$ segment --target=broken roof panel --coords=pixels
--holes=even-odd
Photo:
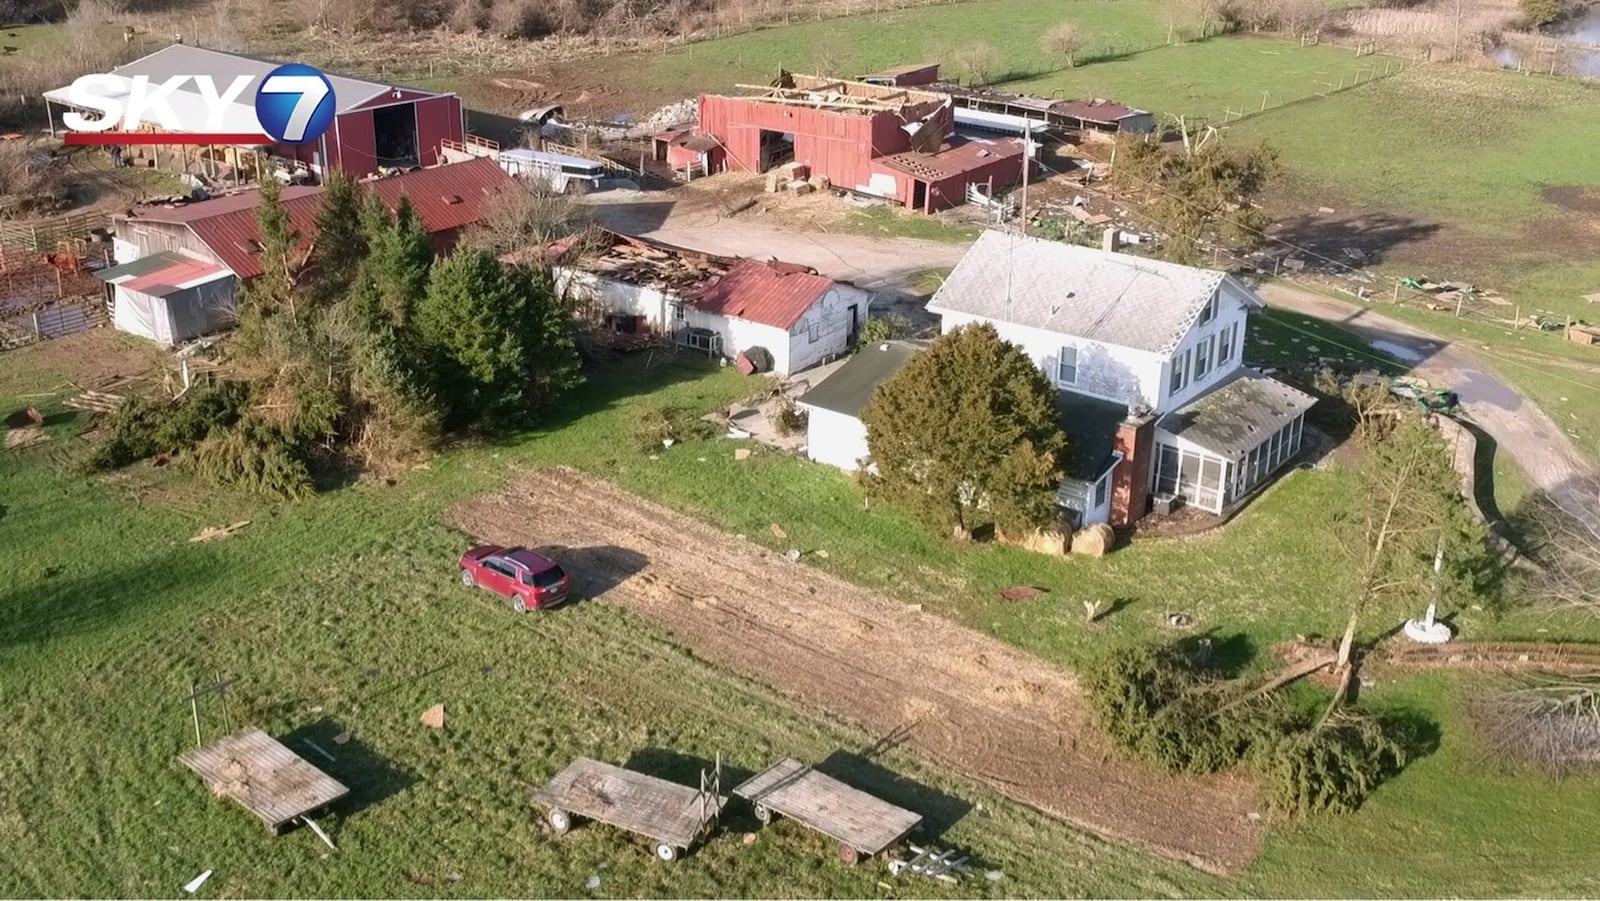
[[[1004,159],[1022,157],[1023,151],[1020,139],[982,139],[957,136],[941,146],[937,153],[909,151],[878,158],[871,162],[926,180],[941,180],[951,178]]]

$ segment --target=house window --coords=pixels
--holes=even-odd
[[[1185,351],[1172,359],[1171,365],[1172,369],[1169,385],[1169,394],[1175,395],[1182,391],[1188,384],[1188,364],[1191,351]]]
[[[1204,325],[1215,319],[1217,312],[1217,296],[1213,295],[1201,313],[1199,320],[1199,325]]]
[[[1195,349],[1194,378],[1197,381],[1205,377],[1211,368],[1212,351],[1215,341],[1215,336],[1209,336],[1201,341]]]
[[[1231,325],[1221,333],[1218,346],[1216,361],[1219,367],[1231,359],[1233,351],[1233,345],[1238,327],[1237,325]]]
[[[1077,384],[1078,352],[1076,347],[1062,347],[1058,359],[1058,381],[1063,384]]]
[[[686,316],[684,304],[680,303],[672,303],[672,313],[674,321],[679,322],[686,322]]]

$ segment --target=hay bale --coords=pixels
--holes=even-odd
[[[1115,543],[1115,532],[1107,523],[1097,523],[1074,533],[1071,540],[1071,553],[1095,557],[1102,557],[1111,550]]]
[[[1038,553],[1059,557],[1067,556],[1068,537],[1057,529],[1032,529],[1020,535],[1010,536],[996,530],[996,536],[1002,542]]]
[[[797,195],[803,195],[811,192],[816,189],[807,181],[796,179],[788,183],[787,190],[791,193]]]
[[[827,175],[819,174],[814,174],[808,180],[809,184],[815,189],[820,192],[827,192],[831,187],[831,180]]]

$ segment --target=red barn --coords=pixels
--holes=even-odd
[[[402,169],[438,165],[443,141],[462,142],[465,132],[464,108],[459,97],[452,93],[437,93],[326,73],[333,88],[337,109],[333,125],[317,142],[300,145],[263,145],[252,148],[165,148],[149,147],[137,149],[162,166],[172,162],[227,181],[218,171],[231,167],[236,182],[241,171],[253,175],[246,153],[252,150],[281,161],[300,163],[319,176],[334,168],[358,177],[377,173],[381,167]],[[278,66],[278,62],[184,44],[175,44],[112,70],[109,74],[125,78],[144,75],[156,83],[177,75],[210,75],[220,87],[243,75],[255,79],[228,108],[224,119],[228,133],[257,131],[253,100],[260,80]],[[197,113],[203,109],[196,84],[188,82],[172,94],[171,107],[181,113]],[[71,107],[67,86],[45,92],[46,106]],[[154,130],[158,124],[153,118],[146,124]]]

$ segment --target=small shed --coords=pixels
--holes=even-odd
[[[863,348],[818,385],[797,399],[796,404],[807,412],[807,455],[813,461],[834,466],[849,472],[855,471],[869,454],[866,428],[860,418],[878,386],[893,377],[924,345],[915,342],[891,341]]]
[[[724,168],[725,149],[714,136],[690,130],[676,130],[655,135],[653,139],[654,157],[658,162],[666,163],[676,172],[687,173],[691,176],[708,174],[720,171]]]
[[[257,729],[250,728],[180,755],[179,761],[200,776],[210,791],[221,797],[231,797],[256,816],[275,834],[292,822],[324,808],[348,794],[348,788],[289,750],[286,746]]]
[[[235,303],[236,281],[234,273],[225,266],[172,251],[163,251],[99,271],[95,274],[108,285],[114,326],[120,330],[158,341],[170,346],[232,326]]]

